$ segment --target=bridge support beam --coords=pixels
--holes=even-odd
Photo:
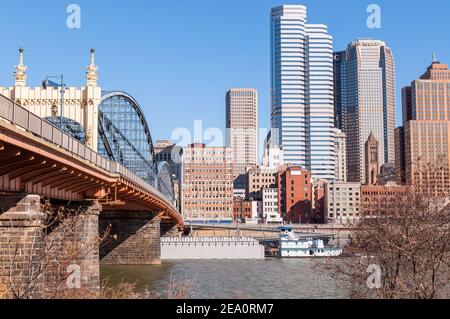
[[[101,246],[100,253],[100,260],[101,264],[110,265],[152,265],[161,263],[160,232],[160,220],[155,213],[149,212],[135,212],[103,211],[100,216],[100,233],[110,228],[109,239]]]

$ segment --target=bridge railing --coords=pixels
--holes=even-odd
[[[71,153],[72,155],[80,157],[92,164],[111,173],[120,175],[125,178],[133,182],[148,191],[155,194],[169,202],[170,206],[175,210],[170,200],[166,198],[163,194],[154,187],[143,180],[120,164],[111,161],[106,159],[96,152],[83,144],[79,141],[52,124],[48,122],[7,98],[0,94],[0,117],[9,122],[27,131],[32,133],[36,136],[48,141],[61,148]]]
[[[171,206],[173,207],[173,206],[169,199],[161,192],[155,187],[150,184],[146,182],[128,169],[124,167],[124,166],[114,162],[112,163],[111,164],[111,172],[115,173],[133,182],[147,190],[155,194],[164,199],[169,201]]]
[[[3,96],[0,95],[0,116],[10,122],[32,133],[36,136],[40,137],[75,155],[80,157],[97,166],[105,170],[110,171],[111,167],[111,162],[100,155],[57,127]]]

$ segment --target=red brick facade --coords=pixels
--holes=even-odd
[[[288,166],[280,169],[278,174],[279,210],[284,216],[285,221],[289,223],[307,223],[311,222],[312,212],[312,193],[311,176],[310,172],[305,170],[300,167],[292,166]]]

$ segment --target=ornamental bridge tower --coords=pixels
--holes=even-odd
[[[60,85],[37,87],[31,87],[27,86],[27,80],[28,76],[26,72],[28,68],[24,63],[24,51],[21,47],[19,51],[19,63],[15,68],[14,76],[16,84],[12,87],[0,87],[0,94],[5,96],[40,117],[48,120],[56,124],[63,123],[63,129],[75,130],[79,128],[82,134],[79,135],[80,140],[93,150],[97,152],[98,136],[98,107],[101,101],[101,88],[97,85],[98,77],[98,68],[95,64],[95,50],[91,48],[90,57],[90,63],[87,68],[86,77],[86,86],[80,88],[74,87],[65,87],[64,84]]]

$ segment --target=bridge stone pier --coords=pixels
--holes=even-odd
[[[50,214],[45,210],[40,196],[34,195],[24,195],[10,196],[0,195],[0,298],[34,298],[57,297],[60,292],[66,292],[72,288],[81,288],[84,292],[94,295],[99,294],[100,284],[100,275],[98,245],[98,217],[102,207],[91,203],[83,203],[83,212],[75,216],[67,216],[63,219],[58,220],[49,218]],[[68,287],[68,280],[71,275],[80,276],[74,280],[74,287]]]
[[[40,196],[14,197],[10,197],[0,196],[0,208],[1,210],[0,221],[0,297],[12,297],[14,292],[9,289],[11,287],[20,294],[20,291],[28,288],[30,281],[30,276],[33,272],[32,265],[42,254],[43,250],[43,233],[42,228],[44,224],[45,216],[40,210]],[[44,278],[34,278],[34,291],[30,293],[30,297],[34,297],[44,292]]]
[[[40,195],[4,195],[0,194],[0,298],[24,298],[71,297],[71,291],[76,296],[78,288],[84,296],[98,296],[100,289],[100,264],[111,265],[152,265],[161,263],[161,237],[173,237],[181,235],[178,227],[166,221],[161,214],[145,211],[104,210],[97,202],[74,202],[60,201],[44,202]],[[79,276],[78,285],[74,276]],[[70,287],[71,282],[74,286]]]
[[[100,231],[103,232],[109,231],[108,239],[100,246],[100,258],[101,264],[110,265],[152,265],[161,263],[160,254],[160,238],[161,234],[160,225],[160,219],[156,213],[141,211],[126,212],[122,211],[103,211],[100,217]]]
[[[68,289],[68,284],[83,290],[83,293],[88,293],[96,296],[100,291],[100,280],[99,245],[102,235],[99,231],[99,217],[102,208],[97,202],[82,202],[82,203],[71,204],[79,209],[76,216],[64,218],[53,231],[51,226],[48,232],[48,239],[44,244],[51,245],[61,252],[57,254],[58,262],[57,267],[50,270],[46,276],[46,291],[53,293],[60,290],[64,291]],[[74,273],[79,270],[79,287],[77,286],[76,279],[70,280],[69,275]],[[58,282],[62,285],[58,287]]]

